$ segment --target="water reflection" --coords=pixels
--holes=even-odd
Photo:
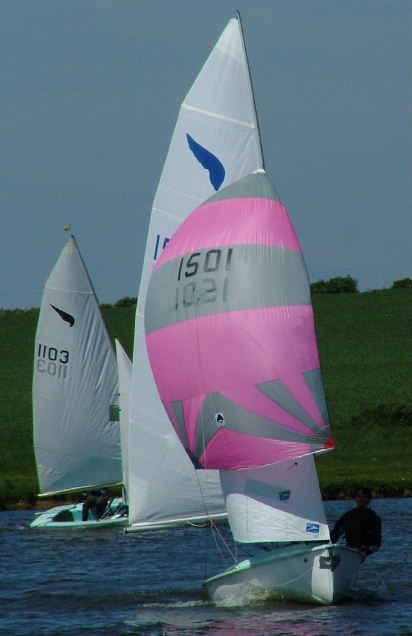
[[[227,636],[241,636],[245,635],[266,636],[324,636],[364,634],[369,632],[359,631],[365,619],[360,610],[359,621],[345,620],[348,606],[318,607],[289,603],[271,603],[259,604],[247,609],[232,609],[216,608],[210,603],[202,601],[188,601],[183,603],[179,602],[162,604],[161,602],[146,604],[139,610],[135,618],[127,621],[128,625],[145,630],[141,633],[147,636],[188,636],[194,635]]]

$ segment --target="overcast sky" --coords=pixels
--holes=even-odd
[[[0,0],[0,206],[1,247],[0,308],[39,307],[43,285],[68,237],[62,227],[70,223],[101,302],[113,302],[125,296],[137,296],[150,210],[181,102],[229,19],[240,10],[251,70],[267,171],[290,213],[302,245],[311,281],[349,275],[357,279],[360,291],[390,287],[394,280],[411,276],[411,31],[412,1],[406,0],[19,0]]]

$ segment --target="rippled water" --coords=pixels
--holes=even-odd
[[[17,636],[82,635],[109,635],[138,634],[144,636],[359,636],[412,636],[412,549],[411,526],[412,499],[374,500],[373,507],[383,519],[384,541],[382,549],[362,565],[357,585],[346,602],[340,605],[325,607],[270,602],[239,609],[216,608],[207,598],[202,589],[203,580],[218,569],[224,569],[208,529],[190,529],[126,535],[121,528],[74,531],[35,531],[28,528],[33,512],[21,511],[0,513],[0,634]],[[352,502],[326,502],[326,509],[330,523],[351,506]]]

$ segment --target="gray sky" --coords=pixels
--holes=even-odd
[[[0,0],[0,206],[1,247],[0,308],[40,306],[43,285],[68,237],[62,226],[71,224],[101,303],[137,295],[150,210],[181,102],[229,19],[240,10],[251,70],[267,171],[291,215],[302,245],[311,281],[349,275],[357,279],[360,291],[389,287],[395,279],[411,276],[411,32],[412,4],[410,0],[89,0]]]

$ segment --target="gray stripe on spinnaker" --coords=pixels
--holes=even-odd
[[[319,430],[319,426],[304,409],[288,389],[278,380],[277,380],[257,385],[259,389],[268,397],[277,404],[284,410],[300,421],[311,430],[315,431]]]
[[[241,406],[219,393],[208,394],[204,402],[197,427],[195,452],[197,458],[201,457],[208,444],[220,429],[224,428],[255,437],[305,444],[305,443],[322,448],[330,433],[328,427],[324,428],[319,427],[313,436],[306,435],[296,431],[292,431],[281,425],[265,418]],[[223,416],[223,423],[217,423],[216,418],[217,412]]]
[[[181,268],[181,257],[166,263],[152,274],[146,300],[145,313],[145,328],[147,334],[171,325],[197,317],[239,310],[296,305],[311,305],[310,288],[306,268],[302,254],[298,251],[271,246],[255,245],[237,245],[232,247],[212,248],[199,251],[196,257],[200,265],[195,275],[185,277],[183,272],[190,254],[185,257]],[[203,266],[208,253],[215,251],[221,253],[221,265],[216,272],[203,272]],[[231,250],[229,270],[225,266],[228,256],[228,250]],[[188,267],[187,271],[194,271]]]
[[[178,430],[178,434],[185,448],[188,448],[188,442],[186,430],[185,426],[184,415],[183,401],[177,401],[172,403],[172,407],[175,418],[175,420]]]
[[[215,201],[238,198],[267,198],[281,203],[280,197],[271,182],[265,171],[260,170],[246,176],[239,180],[230,184],[209,198],[205,203],[206,205]]]
[[[315,399],[321,414],[324,422],[328,424],[329,419],[323,379],[321,369],[317,368],[310,371],[308,371],[303,374],[304,378],[312,393]]]

